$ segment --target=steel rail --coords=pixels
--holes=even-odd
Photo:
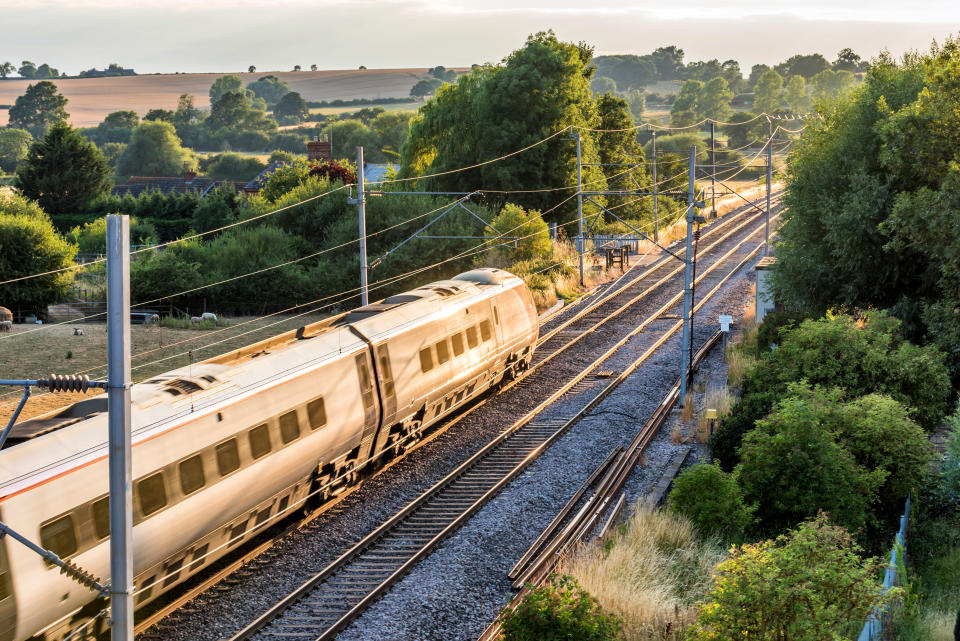
[[[285,636],[298,636],[319,641],[330,639],[351,622],[509,483],[541,453],[603,399],[677,331],[683,323],[677,322],[622,373],[567,421],[534,422],[537,415],[574,387],[640,331],[677,303],[681,293],[646,319],[637,327],[470,458],[321,571],[312,577],[233,637],[231,641],[248,640],[275,622]],[[697,279],[703,279],[763,228],[759,227]],[[302,600],[305,604],[306,615],[286,614]],[[326,584],[333,588],[330,596],[315,593],[315,589]],[[423,533],[424,524],[438,521],[440,525]],[[702,301],[701,306],[720,288],[718,284]],[[363,595],[349,604],[349,592]],[[487,471],[481,466],[490,461]],[[312,631],[322,629],[319,635]],[[523,431],[528,424],[532,429]],[[370,550],[368,558],[362,556]]]

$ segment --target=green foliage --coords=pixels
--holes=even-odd
[[[767,138],[767,122],[765,118],[754,119],[756,114],[749,112],[738,112],[731,113],[727,122],[736,123],[722,128],[728,139],[728,146],[732,148],[742,148],[752,143],[759,144]],[[753,120],[748,124],[738,124],[747,122]]]
[[[235,75],[225,75],[217,78],[210,87],[209,92],[210,103],[212,104],[218,101],[226,92],[241,92],[243,89],[243,84],[241,78]]]
[[[749,392],[765,391],[782,392],[790,382],[805,380],[813,386],[841,387],[850,399],[872,393],[886,394],[908,407],[911,417],[925,429],[933,429],[949,409],[951,392],[949,376],[943,353],[933,346],[919,347],[905,341],[899,333],[899,322],[895,319],[875,315],[858,323],[848,316],[805,321],[798,327],[782,334],[780,346],[764,356],[750,374],[747,387]]]
[[[221,138],[232,132],[255,132],[268,133],[276,130],[276,122],[267,116],[264,108],[251,100],[247,92],[226,92],[216,102],[212,103],[210,115],[205,122],[208,131]]]
[[[756,349],[756,355],[760,355],[781,343],[781,334],[810,318],[805,312],[775,311],[765,315],[763,321],[757,328]]]
[[[813,94],[816,99],[823,101],[832,101],[837,99],[844,93],[854,86],[855,79],[852,73],[848,71],[835,71],[830,69],[826,69],[812,77],[811,82],[813,89]]]
[[[646,155],[637,141],[636,130],[632,130],[633,122],[628,104],[625,99],[606,94],[596,98],[597,110],[600,120],[599,129],[604,130],[596,134],[595,140],[600,162],[606,165],[603,169],[609,189],[635,190],[638,185],[649,185],[651,180],[646,167]],[[607,205],[619,218],[636,222],[652,218],[652,205],[647,200],[628,196],[612,196],[607,198]],[[614,222],[609,213],[605,212],[603,217],[609,222]],[[637,167],[627,170],[627,164],[637,164]]]
[[[192,229],[197,232],[204,232],[220,228],[234,222],[239,205],[238,199],[234,190],[226,185],[220,185],[201,199],[194,212],[192,222]]]
[[[533,210],[528,211],[517,205],[509,203],[496,215],[484,232],[488,238],[495,239],[501,234],[510,237],[518,237],[516,250],[501,248],[501,252],[513,254],[517,259],[523,260],[541,258],[551,253],[551,244],[548,227],[541,217],[540,212]],[[508,240],[500,242],[512,242]]]
[[[173,125],[162,121],[145,121],[134,130],[129,143],[118,161],[117,170],[118,175],[171,176],[181,175],[185,168],[196,166],[195,155],[187,149],[183,148]]]
[[[697,464],[677,476],[669,496],[669,509],[686,516],[704,535],[717,536],[726,541],[741,542],[752,521],[752,510],[745,505],[741,491],[735,479],[715,464]]]
[[[755,96],[753,108],[758,112],[771,114],[780,111],[783,103],[782,99],[783,77],[776,71],[771,69],[762,74],[756,84],[754,91]]]
[[[110,213],[123,213],[136,218],[144,224],[151,224],[156,230],[155,241],[162,242],[173,240],[186,234],[191,227],[194,214],[201,200],[197,192],[191,191],[182,194],[166,193],[154,190],[144,192],[137,196],[127,194],[123,196],[105,195],[94,200],[90,205],[88,213],[77,216],[62,216],[56,221],[61,229],[94,221],[98,218]]]
[[[333,158],[350,158],[355,159],[357,147],[364,146],[365,162],[381,162],[385,159],[380,149],[378,135],[367,125],[358,119],[348,119],[346,120],[336,121],[324,128],[324,134],[328,135],[333,144]]]
[[[608,77],[615,81],[617,86],[625,90],[632,89],[639,89],[656,81],[658,73],[657,68],[650,56],[627,55],[603,56],[597,56],[592,60],[597,69],[596,76]]]
[[[109,142],[101,145],[101,151],[111,167],[115,168],[118,164],[119,160],[127,146],[125,143],[113,142]]]
[[[73,228],[68,235],[68,239],[78,247],[79,253],[106,255],[106,217],[100,217],[93,221]],[[130,220],[130,236],[131,244],[144,245],[154,242],[156,237],[156,230],[152,224],[141,222],[133,216]]]
[[[745,394],[733,407],[728,415],[721,418],[715,432],[710,436],[708,443],[712,459],[718,462],[722,469],[727,472],[732,472],[740,460],[739,451],[744,435],[755,428],[756,421],[765,417],[772,409],[778,395],[771,392]]]
[[[617,84],[613,79],[603,76],[597,76],[592,79],[590,85],[591,91],[598,95],[611,94],[615,95],[617,91]]]
[[[805,79],[799,75],[791,76],[784,89],[783,98],[786,105],[795,113],[805,113],[809,111],[811,107],[811,101],[807,94],[807,88]]]
[[[725,121],[731,113],[730,102],[733,97],[733,93],[729,88],[727,80],[719,76],[711,79],[701,89],[696,98],[696,111],[701,118],[709,118],[721,121]]]
[[[272,151],[267,161],[268,166],[276,162],[279,163],[289,163],[294,161],[297,156],[291,152],[277,149],[279,150]]]
[[[55,84],[48,81],[44,81],[28,85],[26,92],[16,99],[15,103],[9,110],[8,126],[26,130],[36,137],[44,135],[49,127],[55,123],[66,120],[69,115],[64,108],[68,101],[63,95],[59,93]]]
[[[503,641],[537,641],[569,639],[580,641],[615,641],[623,638],[618,620],[612,615],[605,613],[596,601],[580,587],[576,580],[568,576],[553,577],[543,586],[532,591],[518,606],[516,610],[507,610],[500,618]]]
[[[99,146],[109,143],[128,143],[132,133],[139,123],[139,115],[134,111],[119,111],[111,113],[93,130],[87,136]]]
[[[299,93],[295,92],[289,92],[282,97],[274,107],[273,111],[275,116],[287,118],[292,121],[286,124],[298,124],[309,114],[309,110],[305,101]]]
[[[0,196],[0,276],[5,280],[61,269],[72,265],[78,248],[62,238],[55,230],[49,218],[35,204],[18,194]],[[66,296],[74,278],[74,271],[66,271],[3,285],[0,291],[3,306],[34,312],[42,312],[48,304],[58,302]]]
[[[64,213],[86,209],[93,199],[109,190],[112,170],[100,151],[77,131],[64,122],[56,122],[44,137],[32,145],[26,158],[18,169],[15,185],[27,198],[35,199],[46,212],[54,216]]]
[[[842,641],[861,625],[867,614],[875,607],[883,606],[899,594],[897,589],[885,594],[879,588],[877,576],[883,564],[876,559],[862,559],[857,546],[845,530],[830,523],[824,515],[820,515],[772,541],[732,548],[731,556],[717,565],[714,587],[708,592],[688,637],[692,641],[728,641],[732,639],[747,639],[759,641]]]
[[[591,50],[588,46],[560,42],[552,32],[542,32],[529,37],[522,48],[510,54],[500,65],[479,67],[459,77],[456,84],[440,88],[435,98],[424,105],[411,125],[410,135],[402,151],[401,176],[415,176],[447,171],[506,155],[570,127],[595,127],[598,122],[597,108],[589,87]],[[548,141],[496,163],[487,164],[470,171],[453,173],[416,183],[418,187],[449,191],[468,191],[481,187],[497,190],[552,188],[576,184],[576,165],[568,138],[555,136]],[[525,208],[544,211],[557,203],[554,193],[511,194],[510,199]],[[593,136],[588,132],[580,132],[583,163],[598,162]],[[602,190],[605,181],[599,167],[585,166],[582,181]],[[550,214],[550,220],[563,220],[575,211],[575,203],[567,203]],[[503,196],[493,200],[494,206],[501,206],[507,199]]]
[[[258,80],[247,85],[247,89],[253,92],[256,97],[263,99],[269,108],[277,104],[281,98],[292,91],[291,87],[285,82],[279,79],[271,74],[260,78]]]
[[[255,157],[229,152],[212,156],[200,161],[200,169],[208,176],[217,180],[249,181],[266,168],[265,164]]]
[[[820,54],[808,54],[810,55],[797,54],[789,58],[785,61],[775,66],[775,70],[783,77],[789,77],[794,75],[798,75],[808,80],[825,70],[829,69],[830,65],[824,57]]]
[[[393,162],[399,158],[399,154],[408,136],[411,121],[414,116],[412,112],[394,111],[386,111],[377,115],[370,124],[371,129],[380,137],[380,146],[384,152],[387,152]]]
[[[434,94],[438,88],[444,85],[444,81],[436,78],[428,78],[417,81],[410,91],[410,97],[422,98]]]
[[[671,109],[671,125],[675,127],[681,127],[690,125],[699,120],[697,109],[697,100],[705,84],[698,80],[687,80],[682,86],[675,100]]]
[[[14,172],[25,158],[33,141],[33,137],[27,130],[7,127],[9,128],[0,128],[0,172]]]

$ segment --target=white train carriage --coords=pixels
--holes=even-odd
[[[416,438],[422,429],[529,363],[538,332],[534,303],[521,280],[503,271],[484,269],[438,282],[357,310],[137,384],[133,390],[134,564],[137,606],[144,604],[212,562],[276,519],[302,506],[311,494],[320,499],[353,481],[366,463]],[[109,525],[106,397],[89,399],[15,426],[10,445],[0,452],[0,521],[93,574],[109,580]],[[94,593],[69,579],[25,547],[8,538],[0,539],[0,641],[60,638],[98,607]]]

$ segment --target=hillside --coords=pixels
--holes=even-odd
[[[132,109],[142,115],[151,108],[175,109],[179,95],[186,93],[194,95],[197,107],[209,106],[208,91],[211,85],[222,73],[197,74],[166,74],[80,79],[75,78],[52,80],[69,101],[67,107],[72,125],[85,127],[98,125],[108,113],[119,110]],[[426,74],[427,68],[401,69],[329,70],[317,71],[236,73],[246,84],[270,73],[285,81],[307,101],[360,98],[407,97],[412,86]],[[33,81],[22,79],[0,80],[0,105],[12,105]],[[7,122],[7,110],[0,111],[0,127]]]

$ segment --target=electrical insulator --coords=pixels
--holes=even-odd
[[[75,375],[60,375],[52,374],[46,379],[42,379],[38,380],[39,386],[47,388],[50,392],[86,392],[90,387],[90,378],[86,375],[79,376]]]

